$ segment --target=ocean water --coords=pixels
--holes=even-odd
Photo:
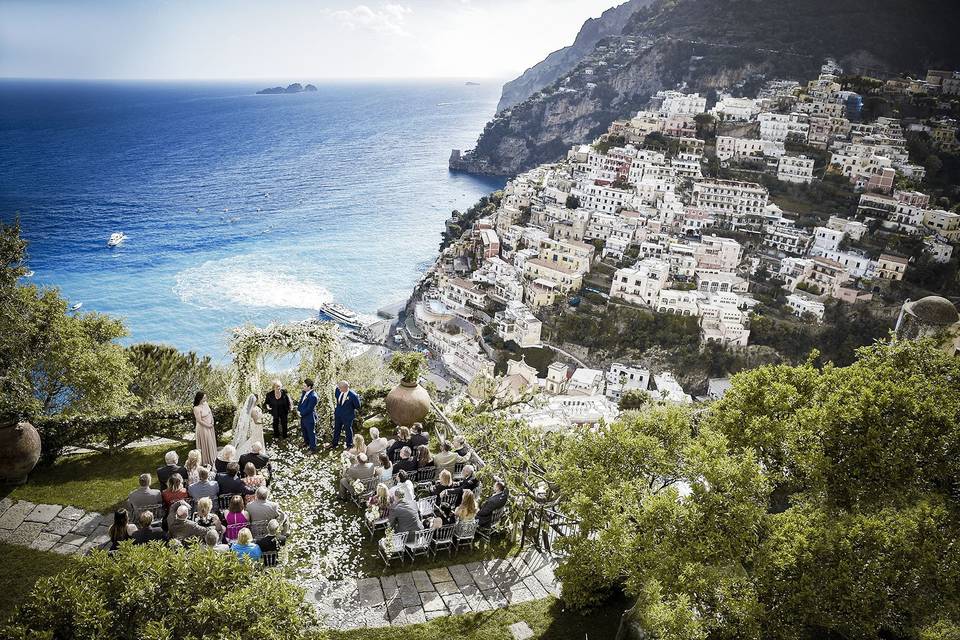
[[[494,111],[499,92],[497,82],[468,87],[461,81],[320,84],[318,93],[258,96],[255,91],[274,82],[206,84],[14,81],[0,81],[0,218],[8,222],[18,215],[29,243],[29,263],[35,283],[59,287],[65,296],[87,309],[123,316],[132,334],[128,342],[155,340],[223,359],[230,327],[249,321],[257,324],[310,317],[323,302],[333,299],[369,316],[388,303],[403,300],[436,255],[444,220],[452,209],[466,207],[504,182],[448,173],[446,162],[451,148],[468,148]],[[105,242],[115,230],[130,236],[124,245],[110,250]]]

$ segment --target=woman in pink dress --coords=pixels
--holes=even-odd
[[[196,423],[195,435],[197,447],[201,452],[202,463],[212,468],[216,460],[217,450],[213,414],[204,392],[198,391],[195,397],[193,409]]]
[[[226,521],[226,529],[225,538],[228,543],[232,542],[236,540],[241,529],[246,528],[250,520],[249,515],[245,509],[245,502],[242,496],[238,495],[234,495],[230,501],[228,511],[225,517]]]

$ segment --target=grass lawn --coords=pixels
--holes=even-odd
[[[57,574],[74,561],[71,557],[53,553],[37,551],[24,547],[0,543],[0,557],[3,561],[0,571],[0,621],[6,620],[12,613],[14,608],[25,598],[39,578]]]
[[[402,631],[390,627],[344,631],[330,631],[331,640],[422,640],[434,640],[438,638],[455,638],[459,640],[513,640],[509,625],[524,620],[534,632],[533,638],[544,640],[607,640],[615,637],[621,615],[627,605],[623,600],[611,601],[593,612],[583,615],[565,609],[560,601],[550,598],[491,611],[441,618],[422,624],[403,627]]]
[[[163,464],[163,456],[171,448],[170,444],[147,447],[126,449],[112,456],[96,453],[65,456],[59,459],[51,466],[36,469],[31,475],[27,484],[14,488],[8,496],[14,499],[73,506],[87,510],[108,513],[123,503],[130,492],[138,486],[138,476],[146,471],[152,474],[156,485],[155,470]],[[174,447],[180,453],[180,459],[184,460],[192,445],[185,444]]]

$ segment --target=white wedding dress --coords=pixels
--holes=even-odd
[[[251,451],[254,442],[264,443],[264,437],[262,423],[262,412],[257,405],[255,395],[251,393],[238,413],[233,431],[232,443],[237,452],[237,457]]]

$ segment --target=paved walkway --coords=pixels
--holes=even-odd
[[[421,623],[442,616],[484,611],[559,594],[560,585],[554,574],[555,563],[549,556],[530,548],[513,558],[453,565],[449,567],[408,572],[378,578],[374,577],[333,583],[307,585],[306,600],[315,606],[330,627],[346,629],[350,628],[396,626]]]
[[[0,502],[0,542],[25,546],[42,551],[50,551],[67,555],[82,553],[109,540],[109,521],[99,513],[86,512],[73,507],[48,504],[37,504],[27,501],[16,501],[4,497]]]

